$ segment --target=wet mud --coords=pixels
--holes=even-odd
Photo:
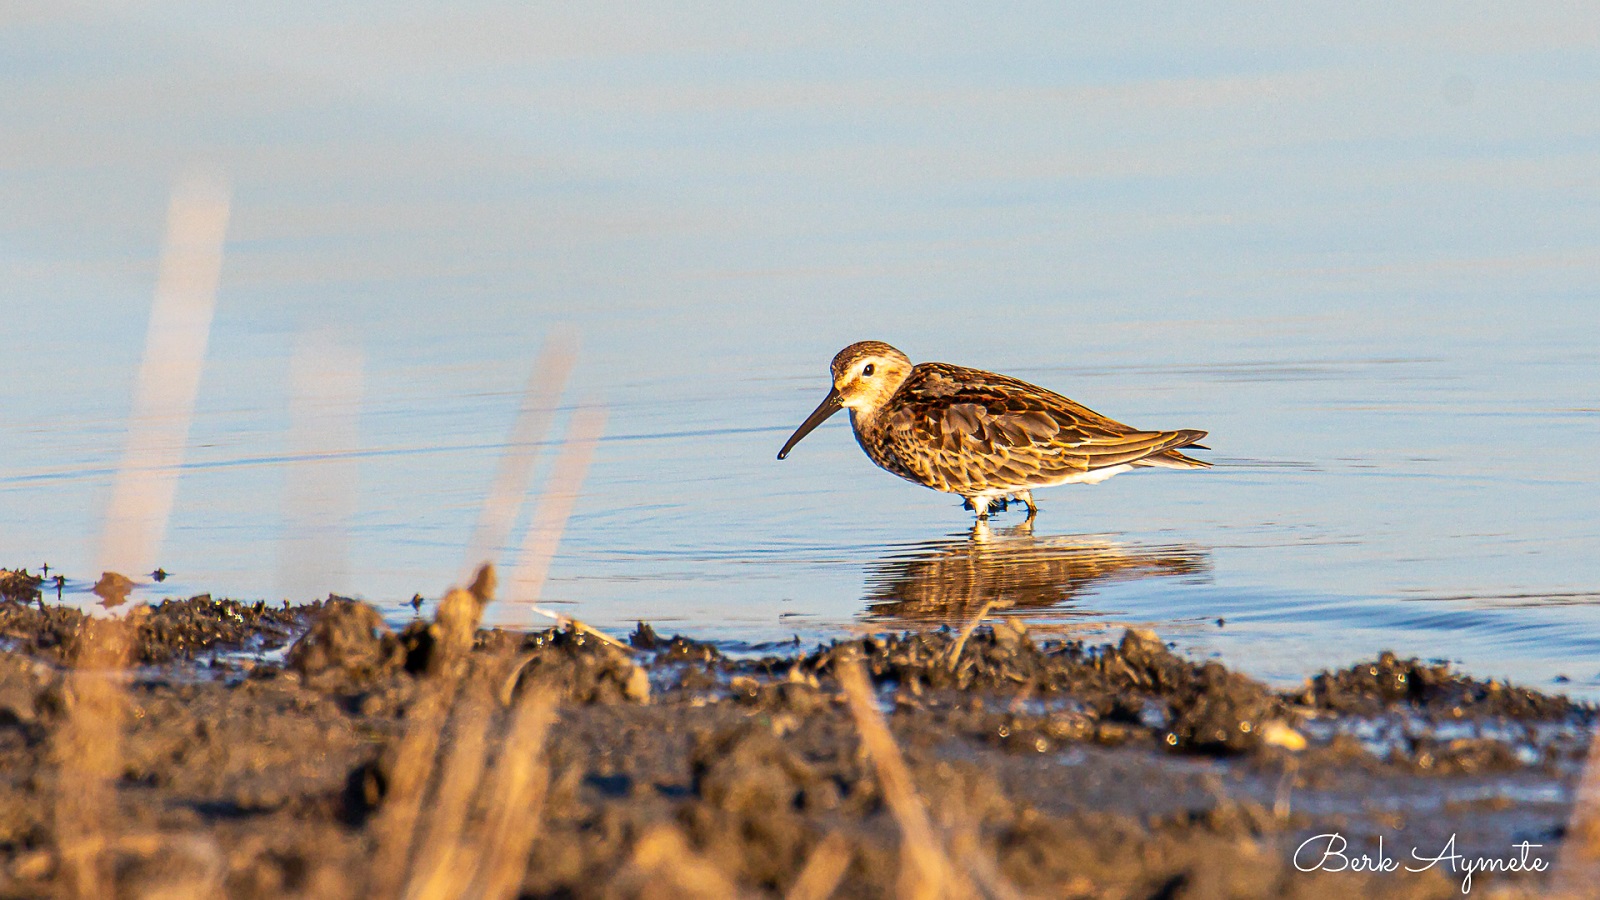
[[[378,896],[416,882],[442,845],[491,871],[494,855],[471,856],[501,820],[493,786],[523,785],[529,851],[510,865],[512,892],[531,897],[891,896],[907,882],[906,807],[850,709],[841,675],[860,665],[942,855],[984,895],[1044,897],[1460,897],[1463,874],[1443,863],[1420,873],[1300,871],[1322,857],[1315,836],[1339,833],[1351,858],[1378,850],[1409,864],[1411,851],[1506,859],[1525,841],[1545,872],[1476,874],[1472,894],[1535,895],[1550,885],[1596,718],[1591,706],[1386,655],[1279,692],[1217,663],[1184,659],[1150,633],[1131,631],[1112,645],[1037,639],[1016,621],[844,641],[785,656],[729,657],[710,644],[639,627],[623,646],[573,626],[527,634],[475,629],[477,607],[465,591],[453,610],[393,631],[373,608],[347,599],[294,608],[197,598],[135,609],[123,624],[118,669],[85,670],[102,621],[8,591],[0,616],[0,895],[63,896],[92,876],[117,895]],[[109,686],[111,731],[93,732],[91,685]],[[548,730],[518,731],[533,700],[554,704]],[[72,742],[83,732],[103,736],[90,750]],[[104,866],[85,868],[85,845]]]

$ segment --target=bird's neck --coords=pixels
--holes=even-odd
[[[886,417],[882,416],[879,409],[864,410],[850,409],[849,414],[853,430],[862,448],[870,457],[879,462],[880,451],[883,446],[881,439],[885,426]]]
[[[867,409],[861,409],[851,408],[847,410],[854,430],[859,434],[870,432],[875,433],[881,429],[882,417],[878,414],[881,410],[877,408]]]

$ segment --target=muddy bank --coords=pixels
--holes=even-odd
[[[1567,700],[1386,655],[1280,693],[1215,663],[1182,659],[1152,635],[1132,632],[1112,646],[1036,640],[1015,623],[841,642],[796,655],[731,659],[709,644],[639,628],[622,647],[572,627],[524,635],[474,628],[483,599],[458,591],[436,619],[392,632],[372,608],[345,600],[289,609],[198,598],[135,611],[113,641],[123,675],[71,669],[106,634],[75,611],[17,598],[0,603],[0,894],[60,894],[90,875],[128,896],[187,890],[240,896],[368,896],[447,874],[446,884],[511,884],[524,896],[886,896],[918,863],[902,853],[908,813],[880,748],[867,748],[840,679],[859,664],[934,836],[934,855],[985,895],[1119,897],[1460,896],[1463,874],[1443,863],[1419,874],[1300,872],[1296,849],[1319,834],[1340,834],[1349,858],[1378,851],[1412,865],[1411,852],[1513,859],[1517,842],[1533,843],[1528,859],[1555,865],[1596,711]],[[1472,892],[1535,893],[1550,884],[1545,874],[1477,874]],[[1305,867],[1324,857],[1316,842],[1298,856]],[[89,749],[73,736],[108,734]]]

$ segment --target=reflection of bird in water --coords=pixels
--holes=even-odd
[[[966,621],[988,602],[998,609],[1041,609],[1063,605],[1099,584],[1150,577],[1191,575],[1207,571],[1210,562],[1204,549],[1179,545],[1144,547],[1123,545],[1101,538],[1069,535],[1035,538],[1026,527],[990,531],[979,529],[968,539],[923,544],[868,565],[867,578],[867,618],[930,621]]]
[[[1032,489],[1072,483],[1096,483],[1137,468],[1199,469],[1211,465],[1179,452],[1181,448],[1196,447],[1206,432],[1192,429],[1143,430],[1124,425],[1054,392],[1008,376],[942,363],[911,364],[904,353],[882,342],[864,341],[845,348],[831,361],[832,390],[786,442],[777,457],[782,460],[802,438],[841,408],[848,408],[858,442],[874,463],[894,474],[924,486],[962,496],[982,521],[991,507],[1008,498],[1024,502],[1031,516],[1037,511]]]

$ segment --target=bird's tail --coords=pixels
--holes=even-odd
[[[1210,468],[1212,464],[1183,454],[1177,449],[1169,449],[1138,460],[1132,465],[1176,469],[1197,469]],[[1210,449],[1197,442],[1207,434],[1202,431],[1192,431],[1187,433],[1192,436],[1189,442],[1179,446],[1201,449]]]

